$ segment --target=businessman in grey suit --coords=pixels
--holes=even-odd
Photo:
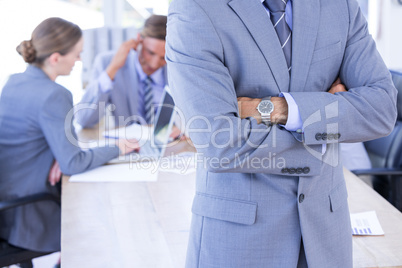
[[[392,129],[396,119],[396,92],[387,69],[381,58],[367,29],[367,24],[355,0],[338,0],[282,1],[285,5],[278,11],[273,0],[173,0],[169,8],[166,48],[169,82],[176,104],[186,116],[187,130],[198,152],[196,192],[192,209],[193,215],[185,267],[352,267],[352,240],[346,190],[342,167],[337,153],[340,142],[355,142],[378,138],[387,135]],[[348,91],[327,92],[338,77]],[[258,111],[258,116],[242,118],[242,109]]]
[[[131,39],[123,43],[117,51],[108,51],[97,56],[94,63],[94,67],[91,80],[81,101],[79,106],[77,106],[76,117],[78,123],[84,127],[92,127],[98,123],[100,119],[104,116],[106,107],[111,104],[110,110],[114,118],[115,126],[122,126],[127,125],[133,122],[148,123],[146,119],[146,114],[149,109],[146,105],[146,99],[147,78],[151,78],[152,96],[151,96],[153,107],[156,107],[160,103],[162,94],[167,83],[165,54],[166,16],[158,15],[153,15],[145,21],[143,29],[136,39]]]

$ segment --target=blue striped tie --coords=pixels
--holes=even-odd
[[[153,105],[153,98],[152,83],[152,79],[148,76],[145,81],[144,96],[144,109],[145,119],[148,124],[152,124],[152,117],[154,112]]]
[[[288,0],[264,0],[264,4],[270,11],[270,17],[276,31],[285,56],[289,72],[290,72],[291,68],[291,54],[292,48],[291,39],[291,31],[285,19],[285,13],[286,5]]]

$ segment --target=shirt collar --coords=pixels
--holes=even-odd
[[[266,0],[260,0],[261,4],[263,4],[263,2],[265,2]],[[292,0],[289,0],[289,2],[292,2]],[[267,1],[268,1],[268,0]]]

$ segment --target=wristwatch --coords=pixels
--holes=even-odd
[[[263,98],[257,107],[258,112],[261,114],[262,123],[268,126],[270,126],[272,125],[271,118],[271,113],[272,113],[274,109],[274,105],[271,100],[271,97],[265,97],[267,98]]]

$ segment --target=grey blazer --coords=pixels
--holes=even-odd
[[[355,142],[378,138],[388,134],[393,128],[396,117],[396,92],[387,69],[376,49],[375,44],[367,30],[367,24],[355,0],[325,0],[293,1],[292,68],[290,77],[279,41],[265,9],[259,0],[173,0],[169,8],[166,52],[169,82],[175,102],[186,116],[190,137],[197,149],[199,155],[195,198],[192,209],[193,217],[188,248],[186,267],[290,267],[352,267],[352,240],[346,190],[342,167],[338,155],[338,142]],[[277,125],[266,127],[252,118],[239,119],[237,97],[261,98],[268,96],[276,96],[281,92],[289,92],[298,104],[303,124],[303,133],[291,132]],[[333,95],[326,92],[338,76],[349,91]],[[322,144],[326,144],[326,153],[322,155]]]
[[[104,116],[105,112],[104,108],[110,104],[115,104],[111,112],[115,120],[115,126],[120,126],[118,116],[123,116],[123,121],[132,116],[137,115],[138,107],[138,92],[139,78],[135,66],[136,51],[131,50],[126,60],[125,64],[116,74],[114,81],[112,90],[106,93],[101,90],[99,86],[99,76],[107,67],[110,63],[116,52],[115,51],[111,51],[99,54],[95,60],[90,82],[81,101],[76,113],[77,122],[84,127],[91,127],[98,123],[100,119]],[[163,71],[166,77],[166,66],[163,66]]]
[[[0,199],[5,200],[37,193],[47,192],[57,196],[61,193],[55,187],[50,185],[47,180],[49,171],[54,159],[58,161],[63,173],[69,175],[75,174],[101,165],[113,158],[118,156],[120,150],[114,145],[82,151],[78,146],[74,128],[67,116],[73,110],[72,94],[65,88],[50,80],[42,70],[30,65],[24,73],[12,75],[3,89],[0,102]],[[55,251],[60,250],[60,207],[51,201],[46,201],[6,211],[0,214],[0,236],[14,245],[21,247],[39,251]]]

